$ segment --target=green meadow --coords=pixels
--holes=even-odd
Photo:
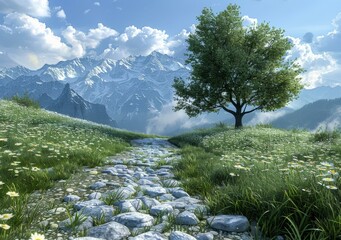
[[[339,131],[330,132],[322,131],[315,133],[299,130],[285,131],[266,126],[248,127],[239,130],[221,124],[211,129],[201,129],[171,138],[170,141],[180,147],[181,159],[174,164],[176,177],[181,180],[184,188],[192,195],[200,195],[209,207],[211,214],[241,214],[247,216],[251,223],[257,230],[255,234],[257,240],[265,236],[271,239],[279,235],[295,240],[306,239],[341,239],[341,180],[340,176],[341,166],[341,135]],[[118,130],[108,127],[66,117],[42,110],[27,99],[13,99],[13,101],[0,101],[0,239],[29,239],[42,211],[38,206],[34,208],[29,206],[29,194],[37,190],[43,191],[52,187],[57,181],[66,179],[84,167],[93,167],[103,164],[107,157],[128,149],[130,140],[150,136]]]
[[[111,156],[129,148],[129,140],[145,137],[145,135],[118,130],[108,127],[66,117],[39,109],[35,104],[27,99],[14,98],[13,101],[0,100],[0,239],[14,239],[14,237],[20,237],[28,239],[32,225],[39,216],[39,208],[33,209],[28,206],[28,195],[36,190],[44,190],[50,188],[56,181],[68,178],[84,166],[93,167],[102,164],[107,156]]]
[[[203,129],[171,138],[171,142],[181,147],[182,158],[176,165],[176,175],[182,182],[186,190],[191,194],[203,196],[212,214],[241,214],[247,216],[252,224],[259,230],[255,233],[259,240],[261,236],[272,238],[280,235],[292,240],[307,239],[341,239],[341,180],[340,176],[341,164],[341,139],[339,131],[329,132],[323,131],[312,133],[300,130],[294,130],[290,131],[275,129],[268,126],[246,127],[238,130],[221,125],[211,129]]]

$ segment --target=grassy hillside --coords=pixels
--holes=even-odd
[[[11,101],[0,101],[0,239],[14,239],[14,236],[26,237],[36,214],[40,214],[38,209],[27,209],[27,195],[36,189],[47,189],[57,180],[67,178],[83,166],[93,166],[100,165],[107,156],[123,151],[129,147],[129,140],[144,137],[143,135],[113,129],[105,126],[92,124],[88,122],[65,117],[39,109],[33,104],[28,104],[33,107],[26,107]],[[20,103],[19,99],[15,100]]]
[[[267,237],[284,236],[288,239],[341,239],[341,179],[339,174],[341,169],[341,140],[339,132],[322,132],[314,134],[303,131],[286,131],[263,126],[264,127],[245,128],[241,130],[221,126],[212,129],[200,130],[172,138],[171,142],[182,147],[182,159],[176,164],[176,176],[182,180],[187,191],[204,196],[213,214],[225,213],[230,214],[242,214],[259,227],[262,233]]]

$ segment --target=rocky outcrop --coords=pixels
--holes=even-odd
[[[69,84],[66,84],[61,94],[53,103],[46,107],[46,109],[60,113],[72,117],[86,120],[115,127],[116,127],[116,123],[109,117],[107,113],[104,105],[91,103],[85,100],[73,90],[71,89]]]

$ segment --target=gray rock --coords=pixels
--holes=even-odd
[[[208,232],[206,233],[199,233],[196,237],[197,240],[212,240],[214,239],[214,235],[212,233]]]
[[[127,165],[122,164],[118,164],[113,167],[116,169],[127,169],[128,168]]]
[[[89,193],[88,198],[89,200],[96,199],[100,199],[102,194],[98,192],[94,192],[90,194]]]
[[[79,210],[87,206],[100,206],[105,205],[104,202],[96,199],[93,199],[91,200],[80,202],[75,203],[74,208],[77,210]]]
[[[156,197],[167,193],[166,189],[162,187],[154,187],[146,186],[141,189],[149,196],[152,197]]]
[[[114,177],[117,173],[116,169],[114,167],[110,167],[104,170],[102,170],[102,173],[106,173],[112,175],[114,175]]]
[[[64,197],[63,201],[69,203],[67,202],[72,202],[80,200],[80,197],[76,195],[68,195]]]
[[[130,233],[129,229],[125,226],[119,223],[115,222],[111,222],[91,228],[88,231],[88,236],[93,237],[102,238],[108,240],[119,240],[124,239],[130,235]]]
[[[185,209],[186,206],[188,206],[188,204],[184,202],[180,202],[173,201],[169,202],[164,202],[172,206],[173,208],[178,209]]]
[[[176,216],[176,223],[182,225],[197,225],[199,223],[199,219],[196,217],[194,213],[187,211],[185,211]]]
[[[172,194],[175,198],[188,197],[190,196],[188,193],[182,190],[176,190],[172,192]]]
[[[105,222],[109,222],[113,216],[114,208],[111,206],[104,205],[102,206],[87,206],[83,208],[79,211],[80,213],[86,216],[90,216],[94,219],[102,219],[100,218],[104,217]]]
[[[207,219],[208,224],[213,228],[219,230],[231,232],[244,232],[248,230],[250,226],[248,219],[244,216],[238,215],[217,215],[219,216],[214,216]]]
[[[149,180],[145,179],[140,179],[137,183],[141,185],[150,185],[148,186],[153,185],[155,184],[155,183]]]
[[[195,198],[189,197],[183,197],[176,199],[175,202],[182,202],[188,204],[194,204],[201,203],[201,201]]]
[[[80,237],[78,238],[74,238],[74,240],[104,240],[106,239],[100,238],[86,237]]]
[[[201,213],[205,215],[208,214],[208,207],[202,204],[194,204],[190,205],[187,205],[185,208],[185,210],[189,211],[194,213],[197,212]]]
[[[167,214],[173,212],[173,207],[171,205],[167,204],[161,204],[159,205],[158,205],[151,207],[150,212],[151,215],[156,216],[162,214],[162,215]]]
[[[90,186],[90,189],[95,190],[102,188],[106,186],[106,183],[102,182],[97,182],[93,184]]]
[[[196,240],[196,238],[194,238],[194,237],[190,235],[179,231],[174,231],[176,232],[172,232],[169,237],[169,240]]]
[[[122,199],[127,199],[131,197],[134,193],[135,192],[131,189],[127,187],[121,187],[119,188],[114,190],[108,191],[107,192],[102,194],[102,197],[105,198],[112,196],[119,196],[121,200]]]
[[[74,225],[76,217],[75,215],[73,216],[72,216],[71,220],[69,219],[64,220],[59,223],[58,228],[64,231],[77,231],[77,232],[86,230],[92,227],[93,227],[93,221],[91,217],[83,216],[85,215],[77,216],[77,218],[78,218],[84,219],[78,223],[80,224]]]
[[[150,208],[157,205],[162,204],[159,201],[153,198],[145,197],[146,196],[139,198],[143,203],[146,207]]]
[[[118,206],[121,212],[135,212],[137,211],[130,201],[122,200],[124,201],[120,201],[118,204]]]
[[[151,216],[150,215],[137,212],[130,212],[126,213],[123,213],[116,216],[112,218],[112,220],[122,224],[130,228],[138,228],[152,226],[154,221],[154,218]]]
[[[129,239],[131,240],[165,240],[169,239],[167,238],[163,235],[157,232],[150,231],[145,233],[144,233],[132,238]]]
[[[157,225],[154,225],[153,228],[152,226],[150,230],[153,231],[163,233],[167,226],[168,226],[166,222],[163,222]]]
[[[164,194],[160,196],[159,199],[161,201],[171,201],[175,200],[175,197],[171,194]]]

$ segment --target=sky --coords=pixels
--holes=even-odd
[[[296,60],[306,71],[302,75],[302,80],[308,88],[324,85],[334,86],[341,85],[341,0],[240,0],[236,1],[220,0],[73,0],[0,0],[0,68],[21,65],[30,69],[37,69],[46,64],[54,64],[60,61],[89,56],[104,58],[120,59],[133,55],[147,55],[154,51],[175,56],[182,56],[186,48],[185,41],[189,34],[194,31],[198,16],[204,7],[209,7],[216,13],[225,10],[229,3],[239,4],[245,24],[268,22],[271,26],[284,29],[286,35],[294,44],[292,50],[288,52],[287,57]]]

